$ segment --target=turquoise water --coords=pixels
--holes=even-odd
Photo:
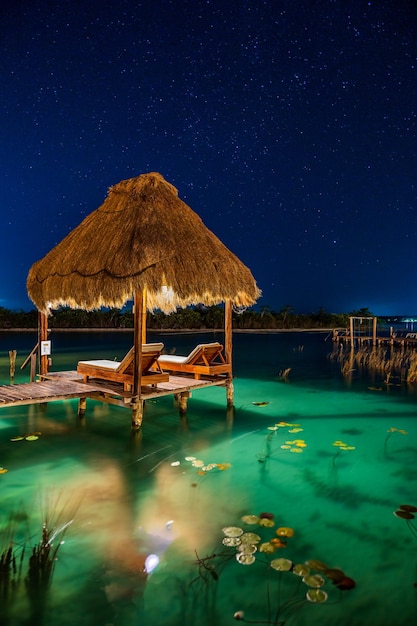
[[[405,625],[416,623],[417,539],[412,523],[392,515],[400,504],[417,505],[416,395],[413,388],[385,385],[382,376],[353,371],[350,380],[343,379],[335,362],[328,358],[334,346],[324,333],[234,334],[235,416],[227,415],[224,388],[213,388],[193,392],[186,419],[181,419],[171,397],[147,403],[143,428],[139,435],[131,435],[129,410],[90,401],[83,421],[77,419],[77,401],[55,402],[43,407],[0,408],[0,466],[9,471],[0,475],[0,526],[4,549],[11,534],[17,548],[26,546],[20,584],[2,605],[1,624],[65,625],[227,626],[235,623],[234,612],[241,610],[248,621],[316,626]],[[132,342],[130,333],[56,333],[52,335],[53,369],[74,369],[79,358],[121,358]],[[29,553],[40,540],[43,521],[49,517],[49,525],[57,530],[53,545],[58,548],[52,584],[42,611],[34,611],[24,584]],[[281,557],[297,564],[316,559],[330,569],[339,568],[357,584],[354,589],[340,592],[324,575],[327,602],[319,604],[306,601],[308,585],[292,572],[277,572],[269,563]],[[271,555],[257,550],[253,564],[241,565],[236,559],[236,548],[223,545],[226,527],[237,527],[262,537],[258,545],[269,542],[278,527],[290,527],[295,533]],[[9,382],[8,349],[18,349],[18,368],[37,339],[33,334],[0,334],[0,383]],[[184,353],[212,335],[152,334],[148,340],[163,341],[168,349]],[[275,527],[246,524],[241,517],[273,512]],[[160,560],[151,574],[144,573],[145,560],[152,553]],[[36,433],[37,439],[12,441],[13,436]],[[16,382],[27,382],[29,373],[17,370]],[[286,383],[279,378],[279,372],[291,367]],[[338,440],[346,444],[347,451],[333,445]]]

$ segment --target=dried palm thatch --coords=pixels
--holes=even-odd
[[[147,173],[112,186],[104,203],[90,215],[43,258],[31,267],[27,281],[28,295],[40,311],[47,312],[60,306],[90,310],[104,306],[120,308],[137,292],[146,290],[148,310],[160,309],[168,314],[177,308],[199,303],[209,306],[228,300],[238,307],[251,306],[260,297],[260,292],[250,271],[203,223],[199,216],[179,198],[177,190],[158,173]]]

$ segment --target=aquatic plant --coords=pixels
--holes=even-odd
[[[387,433],[388,433],[385,439],[384,444],[384,454],[386,458],[390,458],[388,451],[388,443],[393,434],[396,433],[404,435],[409,434],[404,430],[393,427],[389,429],[388,429]]]
[[[356,449],[355,446],[349,445],[344,442],[340,440],[335,440],[332,445],[337,448],[337,451],[332,460],[333,466],[335,463],[337,458],[344,452],[348,451],[352,451]]]
[[[417,513],[417,506],[408,504],[400,504],[398,509],[394,511],[394,515],[399,518],[405,520],[408,528],[413,536],[417,539],[417,528],[413,521],[416,517]],[[413,586],[417,591],[417,582],[415,582]]]
[[[280,429],[287,429],[288,433],[293,434],[304,431],[299,424],[289,423],[281,421],[273,425],[266,427],[269,432],[265,437],[265,443],[266,445],[264,449],[256,455],[259,463],[263,463],[268,459],[284,450],[288,450],[292,453],[301,453],[307,445],[304,439],[287,440],[284,444],[280,445],[280,449],[272,449],[271,444]]]
[[[327,602],[333,592],[331,584],[337,591],[333,602],[341,600],[343,592],[353,589],[356,585],[355,581],[338,568],[331,568],[321,561],[313,559],[300,563],[295,562],[290,558],[275,555],[276,551],[287,548],[289,540],[295,536],[294,528],[279,525],[274,531],[275,523],[273,512],[263,512],[258,515],[248,514],[241,517],[239,526],[234,525],[223,527],[222,548],[203,558],[198,558],[195,564],[198,568],[198,576],[192,581],[192,585],[198,580],[208,583],[218,583],[222,569],[234,561],[243,566],[257,565],[263,568],[265,587],[265,616],[261,619],[246,619],[244,610],[240,609],[234,613],[234,619],[242,622],[275,626],[282,626],[299,611],[309,604],[321,604]],[[243,526],[256,526],[256,532],[245,530]]]
[[[6,617],[17,592],[21,580],[22,566],[25,550],[25,546],[20,546],[15,543],[15,524],[9,524],[2,532],[0,536],[0,600],[3,617]]]
[[[401,504],[398,508],[394,513],[395,516],[406,521],[407,526],[414,537],[417,537],[417,528],[413,521],[415,519],[417,512],[417,506],[413,505],[405,504]]]

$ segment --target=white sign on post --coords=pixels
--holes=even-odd
[[[49,340],[45,341],[41,341],[41,356],[49,356],[51,353],[51,341]]]

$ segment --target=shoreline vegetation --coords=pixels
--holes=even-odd
[[[258,311],[251,308],[233,313],[233,331],[238,332],[321,331],[328,332],[335,328],[348,328],[350,316],[368,317],[374,315],[366,308],[346,313],[328,313],[323,308],[309,314],[297,314],[289,304],[274,312],[269,306],[264,306]],[[75,330],[79,331],[132,330],[134,318],[131,310],[103,309],[89,312],[77,309],[63,308],[53,312],[48,321],[50,329],[64,331]],[[205,332],[220,331],[224,329],[224,310],[222,306],[205,307],[197,306],[178,310],[168,316],[159,311],[147,314],[147,327],[148,331],[171,332]],[[36,310],[28,311],[13,311],[0,306],[0,331],[35,331],[38,326],[38,314]]]

